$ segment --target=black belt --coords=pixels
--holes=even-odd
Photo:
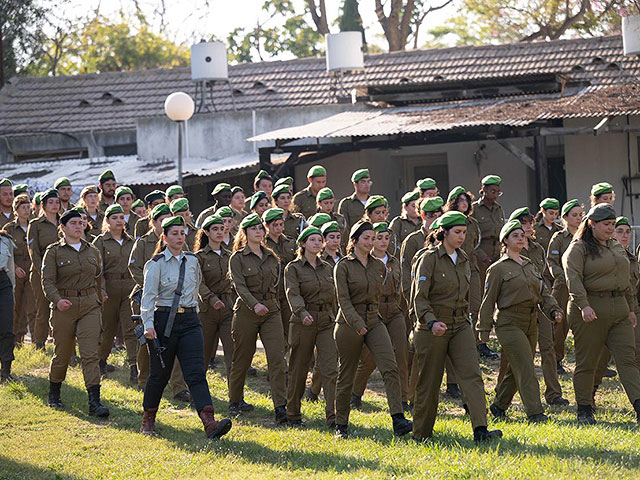
[[[96,289],[92,287],[91,288],[74,290],[76,289],[60,289],[59,294],[63,297],[81,297],[90,295],[96,293]]]
[[[367,312],[374,312],[378,310],[378,305],[374,304],[356,304],[358,305],[353,305],[357,312],[359,310],[363,310]]]
[[[183,313],[193,313],[197,312],[197,307],[178,307],[177,312],[178,314]],[[155,311],[162,312],[170,312],[171,308],[172,307],[159,306],[155,308]]]

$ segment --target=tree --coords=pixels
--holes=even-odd
[[[365,31],[362,19],[359,12],[358,0],[344,0],[341,10],[341,14],[338,20],[339,31],[361,31],[363,36],[363,44],[366,44]]]

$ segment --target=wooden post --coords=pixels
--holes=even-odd
[[[549,189],[548,168],[546,152],[546,137],[538,135],[534,137],[534,151],[535,155],[534,159],[535,163],[536,181],[536,192],[537,200],[539,201],[549,196]]]

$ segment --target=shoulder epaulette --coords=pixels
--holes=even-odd
[[[152,259],[154,262],[158,262],[164,256],[163,253],[160,253],[153,256]]]

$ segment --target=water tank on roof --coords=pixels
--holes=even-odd
[[[216,41],[212,42],[203,42],[195,44],[191,46],[191,67],[192,81],[196,82],[205,81],[228,80],[228,67],[226,47],[222,42]]]
[[[327,71],[332,72],[340,72],[364,70],[364,61],[362,32],[358,31],[347,31],[334,34],[326,34],[326,55]]]

